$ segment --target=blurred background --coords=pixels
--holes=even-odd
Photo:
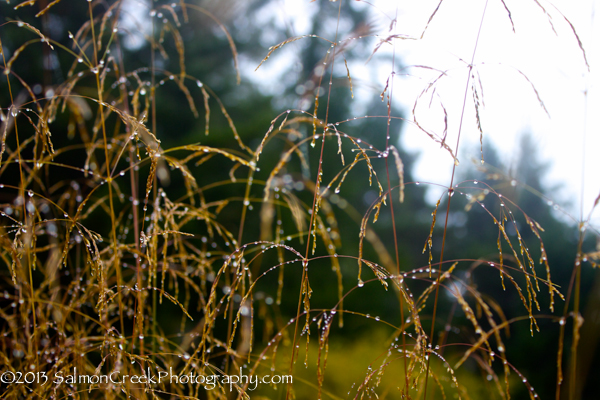
[[[157,69],[156,135],[164,149],[194,143],[240,151],[227,119],[217,111],[210,114],[210,134],[206,137],[202,95],[197,87],[209,87],[229,114],[242,141],[253,151],[260,145],[274,118],[289,111],[290,118],[314,112],[316,94],[322,102],[316,115],[337,126],[340,131],[375,148],[373,164],[380,181],[385,183],[385,165],[376,156],[386,149],[388,94],[392,121],[389,128],[390,144],[396,146],[404,167],[405,200],[398,204],[398,178],[391,174],[400,271],[416,271],[429,266],[427,243],[436,202],[441,199],[432,244],[433,260],[439,259],[446,211],[445,202],[456,161],[442,143],[455,150],[459,130],[461,138],[453,184],[457,185],[448,220],[444,260],[460,260],[456,273],[499,305],[507,320],[527,314],[514,287],[503,290],[498,272],[483,265],[498,260],[499,231],[488,213],[497,213],[502,205],[499,197],[489,196],[472,206],[482,192],[500,194],[515,213],[515,224],[536,260],[542,258],[538,240],[523,214],[539,223],[554,281],[565,295],[573,275],[580,221],[587,221],[600,188],[598,148],[597,93],[594,1],[579,4],[495,1],[418,2],[348,1],[268,0],[206,0],[193,2],[206,12],[189,12],[186,23],[179,4],[172,4],[176,18],[159,2],[124,0],[120,8],[113,54],[142,81],[151,79],[147,68],[153,58]],[[357,293],[357,260],[340,257],[345,309],[357,312],[344,317],[344,328],[334,326],[325,388],[342,397],[386,348],[381,345],[394,330],[370,316],[376,316],[394,326],[400,326],[398,300],[369,274],[370,281]],[[69,32],[76,33],[88,18],[88,3],[62,0],[38,18],[34,15],[49,4],[43,1],[16,9],[13,3],[2,2],[0,34],[5,63],[11,59],[24,41],[37,37],[7,20],[27,21],[65,48],[72,48]],[[506,340],[506,355],[544,399],[554,396],[559,328],[556,318],[539,318],[540,333],[531,334],[528,320],[512,324]],[[381,194],[375,184],[369,186],[369,171],[362,165],[353,169],[337,193],[330,187],[322,212],[334,214],[338,234],[337,253],[357,258],[361,221]],[[597,269],[582,263],[582,313],[585,320],[580,341],[578,398],[593,398],[599,393],[591,380],[600,373],[598,346],[600,327],[600,280]],[[65,80],[75,61],[73,54],[43,45],[26,47],[11,67],[16,99],[24,91],[17,81],[26,81],[40,99],[53,97],[53,87]],[[232,199],[219,217],[222,224],[236,233],[246,184],[209,185],[231,179],[222,160],[213,159],[191,171],[204,188],[205,200]],[[290,163],[278,174],[279,183],[310,208],[319,160],[318,148],[306,144],[299,147],[306,161]],[[363,258],[377,261],[391,272],[396,269],[390,208],[382,207],[378,223],[370,223]],[[314,309],[332,309],[338,301],[337,279],[321,242],[310,271]],[[176,40],[167,36],[160,49],[149,49],[148,36],[160,36],[156,26],[174,25],[179,18],[177,30],[185,49],[186,74],[198,82],[189,87],[199,112],[195,117],[186,97],[169,76],[180,72]],[[447,343],[472,343],[474,336],[468,320],[449,291],[442,291],[437,323],[449,325]],[[282,134],[266,144],[255,179],[264,182],[292,141],[312,136],[312,123],[298,123],[286,137]],[[241,243],[276,238],[261,227],[263,186],[254,185]],[[277,312],[285,321],[296,314],[301,270],[286,268],[283,294]],[[285,210],[277,238],[303,252],[306,238]],[[484,395],[490,378],[472,360],[460,372],[462,380]],[[326,143],[323,182],[328,185],[343,167],[333,140]],[[62,116],[56,121],[52,139],[56,148],[78,143],[78,137],[68,134],[69,117]],[[161,185],[174,199],[185,194],[182,176],[173,172]],[[594,252],[598,230],[598,210],[586,226],[585,252]],[[266,278],[257,290],[273,305],[277,276]],[[558,300],[554,315],[548,311],[548,295],[539,294],[543,316],[561,316],[565,302]],[[4,79],[0,83],[0,106],[6,115],[11,103]],[[444,357],[456,361],[465,350],[458,345],[446,347]],[[513,399],[530,398],[526,386],[514,384]],[[3,209],[14,207],[14,193],[0,192]],[[332,69],[328,55],[334,40],[341,46]],[[414,294],[426,289],[427,279],[409,283]],[[16,182],[9,166],[2,174],[3,183]],[[277,257],[265,255],[260,269],[276,264]],[[49,178],[57,181],[82,179],[75,173]],[[308,34],[277,49],[261,64],[274,45]],[[78,88],[82,95],[93,89],[92,79]],[[94,7],[104,13],[112,2],[94,2]],[[201,238],[204,228],[192,224],[188,230]],[[346,164],[355,156],[345,144]],[[305,379],[314,376],[314,365],[308,366]],[[232,55],[229,38],[235,43],[237,58]],[[7,146],[14,148],[13,137],[6,136]],[[515,241],[517,229],[506,232]],[[91,222],[102,228],[106,219]],[[179,328],[179,322],[172,324],[173,335]],[[565,346],[565,366],[570,358]]]

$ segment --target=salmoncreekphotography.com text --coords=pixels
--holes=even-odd
[[[33,372],[5,371],[0,376],[0,381],[4,384],[30,384],[35,383],[43,385],[48,384],[59,385],[63,384],[74,385],[111,385],[124,384],[159,385],[163,384],[196,385],[201,385],[207,390],[229,386],[230,391],[237,386],[247,386],[247,390],[253,391],[261,384],[293,384],[293,377],[289,375],[265,375],[261,376],[244,374],[241,367],[239,375],[222,375],[216,374],[204,375],[191,372],[178,374],[170,367],[168,371],[158,370],[154,371],[149,367],[143,373],[127,375],[117,371],[107,374],[81,374],[76,367],[71,371],[60,371],[50,374],[44,371]]]

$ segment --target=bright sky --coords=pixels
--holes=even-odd
[[[577,217],[580,212],[582,161],[585,156],[584,215],[588,214],[596,197],[600,192],[600,158],[591,151],[600,145],[599,121],[593,110],[600,106],[597,90],[599,75],[595,73],[599,55],[596,49],[597,33],[594,29],[594,1],[569,2],[565,1],[554,1],[555,9],[549,2],[540,2],[550,14],[556,35],[553,31],[546,14],[532,1],[505,1],[512,14],[516,33],[513,33],[507,13],[500,0],[489,0],[475,57],[475,63],[481,75],[485,104],[480,114],[484,135],[484,144],[491,141],[502,153],[505,163],[509,163],[519,155],[518,140],[523,133],[531,133],[538,145],[542,158],[552,162],[547,181],[549,187],[558,184],[563,187],[551,197],[556,203],[565,205],[567,211]],[[456,58],[470,62],[485,2],[474,0],[455,0],[444,2],[423,41],[412,42],[412,47],[399,53],[406,64],[424,64],[446,70],[456,66],[442,96],[451,121],[449,136],[458,131],[458,123],[466,79],[466,70]],[[448,177],[440,176],[440,164],[444,158],[440,151],[414,129],[407,127],[403,139],[406,146],[412,149],[426,149],[421,156],[422,167],[416,167],[420,179],[440,183],[449,182]],[[479,156],[475,150],[479,140],[472,104],[469,100],[469,108],[465,115],[459,158],[463,163]],[[401,9],[398,26],[407,28],[416,35],[422,30],[423,22],[429,16],[414,18],[417,13],[429,14],[438,1],[420,2],[414,10]],[[576,29],[585,50],[590,67],[589,72],[573,31],[558,10],[568,18]],[[549,115],[541,108],[531,85],[517,70],[523,72],[534,85],[547,110]]]
[[[485,106],[480,108],[484,145],[491,143],[500,150],[506,164],[516,161],[519,154],[518,142],[521,135],[530,133],[538,146],[542,160],[552,162],[546,185],[551,186],[560,185],[550,199],[575,217],[579,217],[582,194],[584,219],[590,213],[594,200],[600,192],[600,133],[600,113],[594,113],[600,106],[598,66],[600,62],[594,0],[540,2],[547,14],[532,0],[504,0],[510,10],[516,33],[512,31],[511,22],[501,0],[488,0],[474,63],[481,81]],[[440,134],[443,130],[442,103],[448,114],[448,144],[455,149],[467,76],[467,66],[471,59],[486,2],[481,0],[446,0],[442,4],[422,40],[395,40],[394,45],[397,58],[404,65],[424,65],[446,71],[447,75],[439,81],[431,108],[428,96],[419,109],[418,116],[423,125]],[[439,0],[404,1],[373,0],[368,3],[352,1],[351,5],[369,10],[382,38],[387,36],[391,19],[398,11],[397,34],[419,38],[429,17],[438,4]],[[449,154],[418,129],[405,123],[402,145],[421,154],[415,169],[416,180],[449,185],[453,161]],[[420,68],[411,68],[404,71],[408,75],[395,80],[394,100],[408,116],[418,95],[439,72]],[[479,160],[479,137],[471,93],[469,91],[458,154],[461,163],[458,168],[470,163],[472,158]],[[297,35],[308,33],[306,18],[314,18],[315,3],[304,0],[279,0],[277,12],[283,22],[291,23]],[[354,81],[374,78],[374,84],[382,89],[392,66],[373,62],[366,66],[361,62],[350,65]],[[285,60],[293,46],[272,57],[252,78],[258,80],[277,69],[276,59]],[[570,26],[561,13],[573,24],[585,50],[590,68],[588,72],[582,52]],[[596,210],[593,218],[597,227],[600,221],[600,211]],[[541,107],[532,84],[536,89],[548,112]],[[430,199],[439,197],[440,191],[430,190]],[[391,53],[393,45],[384,45],[381,50]],[[371,65],[378,65],[376,73],[369,69]],[[584,189],[582,193],[582,167],[584,171]],[[355,94],[362,89],[356,83]]]

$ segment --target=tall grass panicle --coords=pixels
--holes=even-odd
[[[227,76],[239,84],[237,44],[213,2],[152,2],[143,26],[121,27],[130,0],[86,3],[86,20],[66,38],[54,37],[48,21],[55,9],[73,1],[29,1],[9,6],[0,30],[2,58],[0,183],[2,281],[1,372],[21,373],[26,383],[1,382],[3,398],[85,399],[92,398],[179,399],[290,398],[477,398],[492,392],[494,398],[509,399],[516,390],[537,398],[537,391],[510,356],[506,343],[512,325],[528,320],[530,335],[541,335],[539,320],[550,319],[561,336],[554,351],[556,398],[575,398],[578,377],[576,371],[581,314],[580,269],[598,265],[599,251],[585,251],[584,236],[597,233],[583,219],[570,287],[555,285],[544,241],[544,228],[497,186],[498,181],[513,187],[521,183],[495,172],[494,181],[457,180],[459,130],[456,143],[446,142],[446,132],[433,131],[415,115],[420,102],[429,102],[447,70],[425,83],[410,116],[400,117],[395,110],[398,57],[372,57],[406,38],[393,20],[377,37],[370,59],[389,71],[385,86],[379,89],[387,114],[331,118],[332,101],[350,101],[360,79],[350,71],[351,44],[374,36],[339,24],[330,38],[312,34],[289,38],[272,46],[258,67],[275,61],[279,51],[297,41],[319,41],[325,44],[320,64],[303,66],[313,72],[310,108],[286,107],[259,131],[243,131],[211,82],[188,73],[188,41],[223,42],[230,52]],[[405,163],[397,142],[397,122],[414,125],[446,151],[453,177],[434,208],[412,265],[404,263],[399,213],[419,213],[406,200],[420,185],[405,178]],[[476,208],[486,211],[480,223],[497,231],[496,254],[485,258],[446,247],[452,210],[471,212]],[[287,383],[253,386],[248,382],[200,384],[165,379],[160,382],[67,382],[76,369],[78,374],[128,376],[174,371],[181,376],[292,375]],[[166,147],[171,122],[159,107],[175,101],[199,121],[201,134],[185,135],[189,142]],[[477,43],[465,67],[466,87],[462,111],[474,105],[482,149],[486,145],[478,112],[483,103],[483,88],[477,78]],[[502,289],[520,299],[520,316],[506,318],[502,300],[480,290],[480,270],[496,275]],[[142,33],[149,65],[140,65],[123,44],[125,37]],[[371,144],[356,127],[357,120],[367,125],[386,121]],[[369,207],[361,210],[354,199],[371,189],[375,194]],[[353,342],[343,338],[362,324],[370,327]],[[534,1],[549,20],[561,14]],[[340,0],[319,7],[349,8],[349,2]],[[441,0],[424,28],[435,24]],[[194,29],[199,19],[211,29]],[[345,100],[332,92],[345,87]],[[511,21],[510,4],[501,0]],[[479,241],[468,233],[462,242]],[[461,258],[447,258],[450,249]],[[583,45],[570,24],[584,56]]]

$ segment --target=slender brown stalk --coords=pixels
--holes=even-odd
[[[447,194],[448,195],[446,211],[441,248],[438,272],[436,279],[434,306],[432,317],[431,328],[428,342],[433,343],[434,339],[436,317],[439,298],[439,291],[444,261],[444,254],[447,231],[448,231],[448,220],[450,212],[450,206],[452,197],[454,193],[454,181],[457,163],[453,162],[451,179]],[[460,120],[454,154],[458,158],[458,153],[463,124],[464,112],[465,112],[470,81],[476,53],[488,3],[488,0],[486,0],[479,27],[470,63],[467,72],[467,81],[465,85],[465,91],[463,99]],[[427,386],[429,374],[431,357],[428,357],[425,378],[423,399],[427,400]]]

